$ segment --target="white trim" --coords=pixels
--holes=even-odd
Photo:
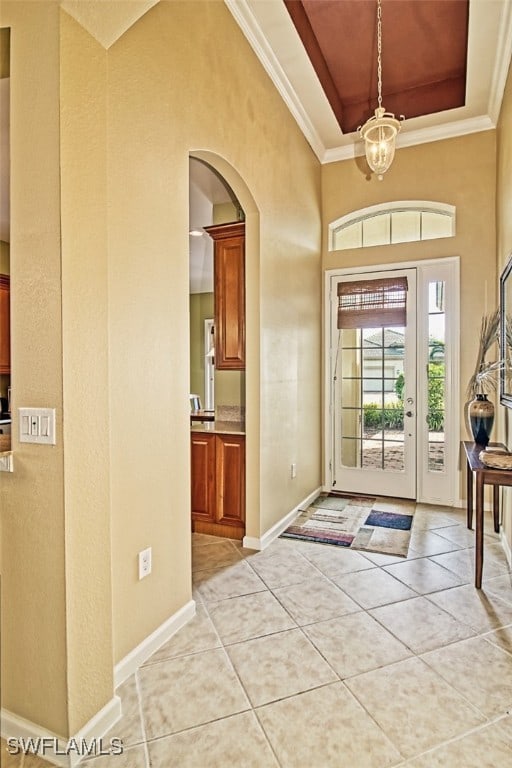
[[[450,204],[436,201],[416,200],[400,200],[381,203],[352,211],[329,223],[328,227],[329,235],[329,251],[346,250],[346,248],[334,248],[334,237],[340,229],[378,216],[411,210],[421,213],[427,212],[449,217],[452,225],[451,237],[456,235],[456,207]],[[382,246],[397,244],[390,239],[389,242],[382,243]],[[436,239],[438,238],[425,238],[425,240]],[[413,241],[420,242],[422,238]],[[364,244],[358,247],[365,247]]]
[[[414,268],[420,265],[433,265],[441,262],[446,263],[453,262],[460,263],[459,255],[446,257],[423,259],[419,259],[415,261],[408,261],[392,263],[384,263],[380,262],[373,264],[368,264],[359,266],[347,267],[340,267],[331,269],[325,271],[328,286],[330,278],[340,275],[354,274],[367,272],[384,271],[400,269]]]
[[[418,200],[400,200],[385,202],[352,211],[340,217],[329,224],[329,231],[337,229],[344,224],[353,223],[383,213],[407,210],[411,209],[449,215],[455,219],[456,213],[456,206],[446,203],[436,201]]]
[[[496,48],[497,52],[488,102],[488,112],[492,121],[496,125],[499,118],[509,68],[512,57],[512,3],[510,1],[503,4],[502,13],[499,26],[499,38]]]
[[[114,688],[116,688],[127,679],[156,651],[166,642],[180,629],[194,617],[196,612],[196,604],[194,600],[191,600],[170,617],[152,633],[148,636],[137,646],[119,662],[114,666]]]
[[[381,263],[326,270],[324,278],[324,349],[324,405],[323,409],[324,419],[324,465],[323,469],[324,483],[324,490],[328,491],[332,489],[333,470],[331,466],[333,459],[332,432],[331,423],[331,382],[330,371],[331,361],[329,357],[331,326],[331,279],[339,277],[372,272],[400,270],[415,268],[419,270],[423,267],[445,264],[455,264],[456,278],[459,287],[459,291],[455,291],[453,310],[455,321],[453,328],[455,343],[460,336],[459,330],[460,298],[460,258],[455,256],[391,263]],[[458,499],[459,489],[460,471],[453,471],[453,490],[450,495],[450,499],[442,502],[446,506],[464,507],[465,503]],[[459,392],[460,384],[459,378],[460,350],[458,349],[454,355],[451,370],[451,391]],[[456,408],[453,417],[453,429],[455,435],[460,436],[460,412]],[[417,490],[417,501],[423,503],[441,503],[422,495],[424,490],[418,485]],[[418,472],[418,484],[420,477]]]
[[[463,136],[494,129],[497,125],[487,114],[414,130],[407,130],[408,121],[405,121],[403,130],[396,139],[396,150],[404,148]],[[323,154],[319,159],[322,164],[327,164],[343,160],[352,159],[356,157],[365,155],[364,143],[356,140],[352,143],[325,150]]]
[[[355,132],[344,134],[338,124],[332,109],[290,17],[282,3],[253,0],[223,0],[321,163],[326,164],[364,155],[364,143]],[[469,17],[468,40],[468,69],[466,81],[466,102],[464,106],[436,114],[407,119],[397,139],[397,149],[471,134],[494,129],[498,121],[512,50],[512,5],[509,0],[490,2],[472,0]]]
[[[260,537],[243,537],[243,547],[259,551],[266,549],[293,521],[300,511],[306,509],[322,490],[322,488],[318,487],[293,509],[282,518]]]
[[[241,29],[246,38],[304,135],[320,162],[325,152],[325,147],[302,102],[271,47],[265,34],[246,0],[223,0]],[[322,90],[323,99],[327,100]]]
[[[121,702],[119,696],[115,696],[72,737],[67,739],[52,732],[5,709],[1,709],[1,734],[4,739],[14,738],[21,741],[31,740],[35,741],[45,739],[48,750],[38,755],[52,764],[66,768],[73,768],[80,763],[84,755],[78,755],[75,750],[69,750],[71,754],[65,754],[67,745],[73,742],[79,744],[86,741],[89,745],[94,739],[98,741],[117,723],[121,716]],[[50,746],[53,741],[55,751]]]
[[[214,383],[215,371],[214,358],[208,355],[212,351],[213,355],[213,346],[211,345],[212,337],[212,328],[214,332],[214,319],[208,318],[204,320],[204,393],[205,391],[204,406],[204,410],[214,410],[215,404],[215,390]]]

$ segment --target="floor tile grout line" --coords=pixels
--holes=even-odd
[[[482,723],[438,744],[411,757],[406,758],[404,762],[397,763],[389,768],[400,768],[424,756],[435,753],[438,750],[451,744],[455,744],[459,741],[499,723],[511,715],[506,713],[492,719],[486,718],[486,722]],[[507,747],[512,751],[512,745],[506,744]]]
[[[134,674],[136,691],[137,695],[138,706],[143,742],[144,752],[145,756],[146,768],[151,768],[151,762],[149,753],[145,719],[144,715],[142,691],[139,674],[140,667]]]
[[[313,566],[326,581],[333,583],[336,588],[341,590],[343,593],[344,591],[339,585],[334,583],[331,578],[327,576],[315,563],[311,562],[303,552],[298,552],[299,556],[300,555]],[[263,578],[260,576],[258,572],[253,569],[255,573],[265,585],[267,591],[276,599],[280,602],[278,597],[273,590],[278,589],[281,587],[278,587],[270,588]],[[304,626],[309,626],[320,623],[318,620],[306,625],[302,625],[298,626],[298,627],[304,635],[305,633]],[[461,621],[454,616],[453,616],[447,611],[445,611],[442,607],[437,605],[433,600],[428,601],[432,603],[439,609],[442,610],[446,613],[447,613],[453,618],[457,621]],[[419,597],[424,597],[428,600],[430,595],[433,593],[417,593],[418,598]],[[209,610],[209,602],[205,602],[204,607],[211,621],[211,616]],[[296,620],[294,618],[286,608],[286,606],[281,603],[280,604],[282,607],[295,623]],[[372,615],[368,612],[373,609],[361,607],[361,611],[371,616]],[[382,570],[384,570],[385,566],[384,564],[380,565],[374,564],[376,563],[371,563],[370,567],[374,566],[378,567]],[[348,686],[345,686],[344,682],[334,669],[333,670],[334,674],[337,676],[342,684],[345,688]],[[493,630],[489,630],[488,632],[480,633],[475,636],[479,637],[486,634],[490,634]],[[411,650],[413,649],[409,649],[412,654],[413,657],[418,657],[422,654],[418,654]],[[453,738],[452,741],[455,741],[464,736],[466,734],[462,734]],[[460,547],[459,549],[451,550],[454,551],[462,551],[465,549],[471,549],[467,547]],[[433,557],[436,555],[422,555],[424,556],[420,556],[425,559],[430,559],[428,558]],[[325,658],[321,652],[313,644],[315,648],[325,660],[329,665],[329,662]],[[447,647],[453,643],[447,643],[440,646],[440,649],[444,648],[442,647]],[[395,638],[405,647],[407,647],[407,645],[402,641],[398,638]],[[388,629],[388,628],[384,626],[385,630],[392,635],[394,634]],[[441,592],[446,591],[447,588],[440,588],[442,589],[436,591]],[[225,648],[227,647],[226,643],[222,642],[222,640],[219,635],[219,638]],[[357,601],[353,599],[350,595],[347,595],[350,599],[354,600],[354,601],[357,605]],[[395,604],[399,602],[404,602],[402,601],[393,601],[395,602],[390,604]],[[473,627],[469,627],[472,631],[476,631]],[[462,624],[466,624],[466,626],[470,626],[465,622],[461,622]],[[486,723],[483,723],[481,727],[485,727]],[[322,619],[324,620],[319,620],[322,621],[327,621],[330,619]],[[448,682],[450,681],[445,681],[448,685],[452,685]],[[455,690],[459,696],[460,695],[461,695],[456,689]],[[458,574],[454,574],[459,578],[461,578]],[[458,587],[454,585],[455,586],[451,589],[454,589]],[[430,750],[427,751],[430,751],[438,747],[435,747]],[[465,584],[463,584],[459,586],[465,586]],[[253,711],[257,708],[253,707]],[[388,573],[388,575],[394,575]],[[306,579],[307,582],[310,579]],[[356,614],[356,611],[352,612]],[[382,665],[385,666],[390,666],[388,665]],[[448,569],[444,568],[446,569],[444,570],[450,570]],[[265,636],[263,637],[267,636],[269,635],[263,635]],[[219,601],[214,601],[217,602],[221,602]],[[240,641],[243,642],[247,642],[245,641]],[[409,599],[413,599],[415,598],[411,598]],[[452,642],[456,642],[458,641],[454,641]],[[328,684],[332,684],[334,683],[330,683]],[[412,590],[415,591],[416,593],[416,590]],[[371,617],[374,618],[375,620],[375,617]],[[398,581],[400,581],[399,578]],[[443,567],[445,566],[440,566]],[[343,614],[346,615],[348,614]],[[491,641],[486,641],[489,642]],[[425,653],[427,652],[422,652]]]

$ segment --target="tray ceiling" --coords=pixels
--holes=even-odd
[[[497,121],[512,52],[512,1],[502,0],[382,0],[382,56],[383,106],[397,116],[404,115],[405,121],[396,146],[407,146],[494,128]],[[224,0],[322,163],[364,154],[363,143],[356,130],[374,112],[377,92],[376,0]]]

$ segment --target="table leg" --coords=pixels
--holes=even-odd
[[[470,529],[472,528],[473,507],[473,474],[468,461],[467,462],[466,472],[467,474],[467,528]]]
[[[483,474],[477,471],[476,474],[476,551],[475,574],[475,588],[481,589],[483,564],[483,537],[484,527],[483,504],[484,489]]]
[[[495,533],[499,533],[499,496],[500,486],[494,484],[493,489],[493,509],[494,529]]]

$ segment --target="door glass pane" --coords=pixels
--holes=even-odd
[[[403,431],[401,432],[402,440],[384,440],[383,446],[384,450],[384,469],[391,471],[404,471],[404,456]]]
[[[341,414],[341,445],[342,466],[368,468],[379,470],[404,471],[403,416],[404,356],[404,327],[349,330],[341,330],[342,379],[341,396],[342,401]]]
[[[428,399],[427,408],[428,440],[428,470],[435,472],[444,471],[444,459],[445,441],[444,428],[446,376],[445,367],[445,281],[434,281],[429,283],[428,345],[427,360],[427,395]]]
[[[341,461],[343,466],[349,468],[354,468],[360,466],[361,440],[349,439],[343,437],[341,441]]]

